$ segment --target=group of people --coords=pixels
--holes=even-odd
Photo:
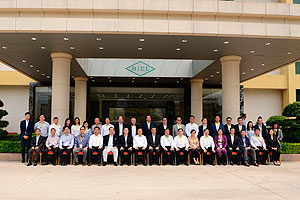
[[[140,127],[136,122],[136,118],[133,117],[130,124],[125,124],[122,116],[118,116],[118,123],[113,125],[109,117],[105,118],[105,124],[102,125],[99,118],[94,119],[95,124],[89,128],[89,124],[85,120],[81,125],[79,117],[75,118],[73,124],[69,118],[65,120],[65,124],[62,128],[58,122],[58,118],[54,116],[52,125],[45,121],[45,116],[41,114],[39,117],[39,121],[34,124],[30,119],[30,113],[25,113],[25,120],[21,121],[20,126],[21,132],[20,136],[22,149],[22,162],[25,163],[26,147],[27,149],[27,166],[32,165],[33,154],[35,154],[33,165],[36,166],[41,153],[44,166],[48,164],[48,154],[51,152],[52,157],[51,162],[55,166],[59,155],[61,166],[68,165],[73,154],[76,166],[79,164],[79,154],[81,151],[82,157],[82,165],[86,165],[86,159],[89,166],[93,165],[93,155],[96,156],[98,165],[100,166],[103,158],[103,166],[107,165],[108,159],[108,155],[112,155],[114,165],[118,166],[118,159],[120,156],[120,165],[131,165],[131,157],[134,156],[134,165],[137,165],[140,159],[145,166],[147,163],[147,154],[149,154],[149,165],[155,164],[159,165],[160,157],[162,154],[162,164],[178,165],[183,163],[187,166],[189,153],[195,165],[200,165],[200,159],[203,154],[203,165],[209,164],[214,165],[216,156],[218,165],[227,165],[227,155],[230,165],[234,164],[233,154],[237,156],[235,160],[237,165],[243,164],[246,166],[263,164],[267,164],[268,153],[272,154],[273,165],[280,166],[280,145],[283,135],[278,123],[273,124],[273,127],[268,131],[261,117],[258,117],[256,124],[250,121],[246,125],[246,116],[245,114],[237,119],[237,124],[233,126],[231,117],[226,117],[226,124],[221,124],[219,115],[215,117],[215,122],[209,125],[207,123],[207,118],[203,118],[200,127],[195,122],[195,116],[190,116],[190,121],[187,125],[182,124],[182,118],[178,116],[174,125],[169,123],[166,117],[163,118],[161,124],[157,126],[151,119],[150,115],[146,116],[146,120]],[[31,136],[34,131],[36,136]]]

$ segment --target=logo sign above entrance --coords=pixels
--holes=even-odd
[[[140,77],[145,75],[155,70],[155,68],[141,61],[140,61],[136,63],[127,67],[126,70],[127,70],[135,74]]]
[[[182,60],[160,59],[114,59],[92,58],[76,58],[77,61],[87,75],[87,76],[100,77],[137,77],[135,76],[144,77],[157,77],[168,78],[166,77],[175,78],[192,78],[212,63],[215,61],[213,60]]]

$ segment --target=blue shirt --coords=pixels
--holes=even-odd
[[[83,148],[88,147],[89,141],[89,136],[88,134],[84,134],[84,135],[82,138],[81,134],[75,137],[75,143],[74,147],[77,148]]]
[[[65,134],[60,137],[59,147],[61,148],[62,147],[66,146],[72,148],[74,144],[74,138],[72,134],[71,136],[70,132],[67,137]]]

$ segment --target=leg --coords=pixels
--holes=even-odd
[[[25,149],[27,144],[26,140],[22,138],[21,141],[21,150],[22,162],[25,162],[25,151],[26,153]]]
[[[45,149],[42,154],[43,159],[44,157],[44,162],[47,163],[48,163],[48,155],[47,157],[49,150],[50,149],[46,148]],[[54,156],[54,155],[53,154],[53,156]]]
[[[103,160],[106,164],[107,162],[107,158],[109,150],[110,149],[104,149],[103,152]]]
[[[232,163],[232,154],[233,150],[228,149],[228,158],[230,163]]]
[[[67,159],[66,163],[72,164],[68,162],[70,162],[70,158],[72,150],[73,149],[67,149]]]
[[[36,154],[35,155],[35,161],[33,162],[38,163],[39,162],[40,154],[41,149],[39,148],[35,150]]]
[[[75,163],[77,164],[78,162],[78,152],[80,151],[78,147],[75,151],[75,148],[73,151],[73,155],[75,159]]]
[[[97,160],[98,164],[101,164],[101,161],[102,149],[97,148],[96,150],[98,154],[97,156]]]
[[[135,161],[134,159],[135,165],[137,165],[138,157],[138,151],[139,150],[135,149]]]
[[[181,153],[180,148],[179,150],[175,150],[176,156],[176,165],[179,165],[180,163],[180,151]]]
[[[146,150],[146,149],[143,150],[142,148],[143,156],[143,164],[146,165],[147,161],[146,163],[147,158],[146,155],[147,157]]]
[[[185,150],[187,149],[183,149],[184,155],[184,161],[187,166],[188,163],[188,151]]]
[[[120,150],[121,163],[123,166],[124,162],[124,150]]]
[[[241,150],[236,150],[238,158],[238,164],[240,164],[241,160]]]
[[[158,148],[156,151],[155,149],[156,155],[156,164],[159,165],[159,164],[160,150]]]
[[[87,156],[87,152],[89,151],[84,149],[83,152],[83,163],[85,163]]]
[[[57,147],[55,148],[52,147],[53,155],[52,160],[52,164],[56,164],[56,162],[58,154],[58,148]]]
[[[167,161],[167,152],[169,152],[163,149],[163,164],[166,165]]]
[[[34,151],[33,149],[29,149],[28,153],[28,157],[29,163],[32,163],[32,155]]]
[[[254,163],[257,163],[257,159],[256,152],[252,147],[250,150],[252,155],[252,159]]]
[[[153,155],[154,149],[150,150],[149,151],[149,164],[152,165],[153,163]]]
[[[175,151],[174,150],[170,150],[171,155],[171,159],[170,164],[173,165],[174,164],[175,156]]]
[[[93,147],[91,148],[89,148],[88,155],[88,162],[91,163],[92,163],[92,155],[95,150]]]
[[[112,150],[114,159],[114,162],[117,163],[118,159],[118,149],[117,148],[113,148]]]

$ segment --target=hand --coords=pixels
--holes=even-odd
[[[239,147],[237,147],[236,150],[239,150]]]
[[[40,148],[39,147],[35,147],[36,150]]]
[[[214,153],[217,151],[213,150],[211,151]]]
[[[208,151],[205,149],[203,149],[204,153],[206,153]]]
[[[222,148],[222,150],[225,150],[225,148]]]
[[[220,150],[220,148],[217,148],[217,150]]]
[[[78,148],[74,148],[75,152],[77,149]]]
[[[164,150],[167,151],[168,150],[165,146]]]
[[[54,144],[53,148],[55,149],[56,147]]]
[[[122,148],[121,146],[120,150],[124,150],[123,146]]]
[[[179,148],[176,148],[176,151],[179,151]]]
[[[61,146],[60,149],[63,149]]]
[[[127,149],[131,151],[132,149],[132,148],[131,146],[130,148]]]
[[[150,145],[149,149],[152,150],[153,149]]]
[[[229,150],[232,150],[232,148],[229,148]]]
[[[85,152],[88,148],[86,147],[84,148]]]
[[[52,148],[48,147],[49,150],[52,150],[50,149]]]
[[[113,149],[117,149],[116,145],[114,148],[113,146]]]
[[[34,149],[34,147],[31,148]]]
[[[173,149],[175,148],[170,148],[171,151],[175,150]]]
[[[138,150],[138,147],[135,147],[135,150]]]
[[[190,149],[187,148],[184,150],[188,151]]]
[[[159,147],[154,148],[157,150],[159,150]]]
[[[147,148],[143,147],[142,150],[145,150]]]
[[[256,147],[255,150],[259,150],[260,149]]]
[[[105,146],[105,149],[108,149],[108,146]]]
[[[89,149],[92,149],[92,147],[89,147]]]
[[[250,150],[250,147],[246,147],[247,150]]]
[[[26,136],[23,136],[24,139],[28,139],[28,136],[24,135]]]
[[[67,149],[71,149],[71,147],[67,147]]]
[[[266,151],[268,149],[264,148],[262,149]]]

